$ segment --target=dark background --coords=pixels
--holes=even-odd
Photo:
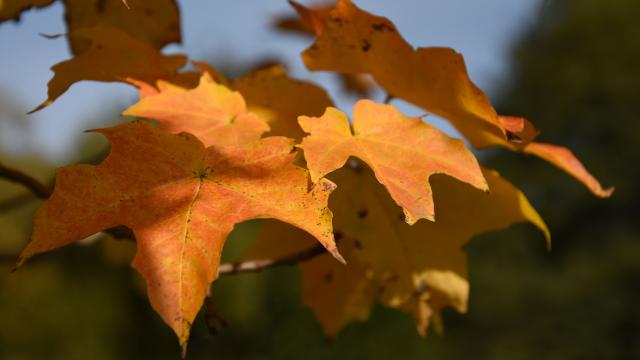
[[[523,189],[550,227],[554,241],[553,252],[547,253],[539,233],[529,225],[517,225],[506,231],[479,236],[466,247],[469,254],[471,293],[468,315],[445,311],[445,335],[418,336],[409,314],[377,306],[368,322],[353,323],[334,339],[324,339],[320,325],[299,301],[299,272],[293,267],[223,278],[213,287],[216,306],[231,326],[215,336],[209,335],[201,316],[194,324],[189,359],[329,359],[411,359],[415,358],[478,359],[640,359],[640,275],[639,160],[640,124],[637,113],[640,102],[640,2],[633,0],[550,0],[545,3],[535,24],[512,45],[512,73],[499,88],[498,112],[528,116],[542,132],[541,140],[569,146],[605,185],[616,185],[616,193],[608,201],[595,198],[571,178],[540,160],[502,151],[486,151],[480,154],[486,164]],[[142,282],[128,266],[133,244],[106,239],[84,246],[72,246],[40,257],[10,276],[11,254],[2,255],[0,269],[0,359],[176,359],[179,352],[174,334],[149,307]],[[32,213],[39,203],[20,193],[18,187],[1,181],[0,226],[27,240]],[[233,260],[251,241],[260,223],[255,221],[238,227],[229,242],[223,257]],[[102,142],[88,143],[75,161],[97,160],[104,146]],[[44,180],[50,173],[50,165],[35,159],[19,159]]]

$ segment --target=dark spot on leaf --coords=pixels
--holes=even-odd
[[[371,45],[368,40],[363,40],[361,48],[362,51],[365,52],[369,51],[369,50],[371,47]]]
[[[322,181],[323,191],[329,191],[333,189],[333,184],[327,181]]]
[[[324,281],[328,283],[332,281],[333,280],[333,276],[334,276],[333,272],[329,272],[324,275]]]
[[[372,25],[373,30],[378,31],[382,31],[386,30],[390,32],[394,32],[395,30],[393,27],[385,23],[378,23],[380,24],[376,24]]]
[[[358,250],[362,250],[363,248],[363,247],[362,243],[357,239],[354,240],[354,245]]]
[[[98,0],[96,3],[96,11],[99,13],[103,13],[105,9],[106,1],[107,0]]]
[[[368,211],[365,209],[360,209],[357,214],[358,218],[363,219],[365,219],[368,215]]]

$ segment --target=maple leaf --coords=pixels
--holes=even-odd
[[[20,16],[22,12],[34,8],[40,8],[45,7],[53,3],[56,0],[13,0],[9,1],[0,1],[0,21],[13,20],[19,20]]]
[[[310,82],[291,78],[283,67],[279,65],[270,66],[251,71],[235,79],[227,79],[214,67],[204,62],[195,61],[191,62],[203,73],[211,75],[207,82],[214,82],[226,86],[239,92],[247,103],[247,110],[256,115],[268,124],[270,134],[284,136],[298,140],[302,138],[304,133],[298,124],[297,118],[302,114],[316,116],[322,114],[325,109],[333,104],[326,91],[317,85]],[[161,81],[155,86],[139,81],[131,80],[129,81],[138,87],[141,99],[172,89],[177,90],[171,86],[177,84]],[[189,88],[189,74],[181,74],[180,77],[186,79],[178,87]],[[185,110],[185,116],[182,120],[186,121],[183,126],[188,126],[186,112],[193,112],[192,107],[182,106]],[[200,105],[194,104],[204,99],[194,98],[190,100],[197,109]],[[185,98],[189,96],[197,96],[197,91],[183,94]],[[128,111],[124,114],[141,116]],[[193,120],[206,125],[203,120]],[[194,129],[185,128],[186,131],[194,132]],[[211,125],[215,127],[217,123],[215,120]],[[255,125],[264,129],[264,125]]]
[[[268,124],[254,122],[255,129],[245,126],[246,137],[251,138],[250,133],[259,135],[268,130],[273,135],[280,135],[299,140],[304,134],[297,121],[297,117],[303,114],[310,115],[321,115],[325,108],[334,105],[324,89],[310,82],[290,78],[282,66],[276,65],[251,71],[238,78],[232,80],[226,79],[215,67],[203,62],[191,61],[203,74],[208,74],[207,79],[200,79],[199,91],[186,91],[191,85],[193,73],[181,73],[170,81],[158,81],[155,86],[135,79],[127,80],[137,87],[141,99],[167,92],[165,96],[149,101],[142,101],[125,111],[125,115],[141,116],[153,118],[170,123],[172,127],[196,134],[202,139],[201,133],[222,124],[215,114],[219,115],[221,111],[228,113],[229,110],[213,110],[221,101],[228,101],[238,104],[243,98],[242,112],[246,110],[254,114]],[[242,95],[226,96],[226,100],[221,99],[213,100],[214,93],[218,93],[219,97],[232,91],[222,91],[222,85],[237,91]],[[172,94],[178,94],[183,104],[178,105],[174,102]],[[211,90],[208,96],[205,89]],[[161,109],[165,100],[167,105]],[[202,102],[209,103],[205,106]],[[224,123],[228,125],[228,119]]]
[[[236,223],[255,218],[276,218],[301,228],[310,233],[338,259],[342,259],[336,248],[331,227],[332,215],[326,204],[335,185],[326,179],[308,191],[308,171],[291,164],[294,155],[291,141],[283,137],[268,137],[247,146],[206,147],[195,137],[187,133],[171,134],[144,122],[133,122],[106,129],[95,130],[108,138],[113,146],[109,155],[99,166],[85,165],[70,166],[59,169],[54,193],[36,213],[31,241],[22,252],[18,266],[32,256],[79,240],[105,229],[122,225],[131,228],[137,240],[137,252],[132,265],[144,276],[152,306],[175,332],[182,346],[186,346],[191,324],[202,304],[207,288],[216,279],[220,256],[225,239]]]
[[[302,128],[311,135],[304,138],[301,145],[313,182],[317,181],[327,174],[343,166],[350,156],[355,156],[366,162],[373,170],[379,182],[385,185],[391,196],[404,210],[407,223],[412,224],[421,218],[434,220],[434,213],[432,195],[428,179],[432,174],[443,173],[468,183],[486,192],[488,188],[476,159],[462,141],[448,137],[442,132],[418,119],[405,116],[396,110],[393,106],[375,103],[369,100],[359,100],[353,109],[353,134],[346,114],[334,108],[328,108],[322,117],[317,118],[301,116],[299,122]]]
[[[138,80],[153,85],[158,79],[171,79],[177,76],[177,71],[185,65],[186,57],[182,55],[164,55],[149,45],[117,29],[103,26],[98,26],[90,28],[83,28],[69,34],[69,37],[91,41],[91,47],[82,53],[69,60],[58,63],[52,67],[54,75],[48,84],[48,99],[34,109],[31,113],[42,109],[53,102],[75,83],[84,80],[90,80],[108,82],[126,82],[128,78]]]
[[[158,87],[160,91],[154,95],[147,89],[148,94],[138,102],[123,112],[123,115],[143,117],[158,120],[162,128],[168,131],[176,133],[184,131],[194,134],[207,146],[214,145],[241,145],[250,143],[259,139],[269,128],[266,122],[254,114],[247,111],[245,102],[241,94],[215,82],[208,73],[204,73],[197,87],[189,90],[164,82],[159,82]]]
[[[153,47],[159,49],[170,43],[181,41],[179,11],[175,0],[139,0],[132,2],[130,6],[121,0],[65,0],[65,16],[68,32],[73,33],[79,29],[101,25],[116,28]],[[85,39],[74,37],[69,37],[70,46],[74,54],[79,54],[89,49],[91,45]]]
[[[324,254],[300,265],[302,276],[302,302],[311,308],[323,326],[328,336],[333,336],[351,321],[366,319],[374,301],[412,313],[416,319],[418,330],[423,335],[430,323],[439,318],[439,312],[445,307],[452,307],[460,312],[466,312],[469,293],[466,256],[462,247],[476,235],[505,228],[517,222],[530,222],[542,231],[549,244],[550,238],[547,227],[523,194],[494,171],[482,170],[492,191],[489,195],[447,176],[436,176],[432,179],[437,210],[437,222],[421,221],[412,226],[405,224],[395,205],[368,169],[346,167],[329,176],[341,186],[331,197],[330,206],[335,214],[334,229],[342,252],[350,263],[345,267],[334,266]],[[257,240],[244,256],[248,258],[277,257],[313,244],[309,236],[283,223],[269,222],[262,229]]]
[[[463,57],[453,49],[441,47],[414,48],[402,38],[394,24],[386,18],[373,15],[360,9],[349,0],[339,0],[333,9],[328,11],[324,6],[315,11],[290,1],[301,17],[316,34],[316,42],[303,52],[302,57],[307,67],[312,70],[325,70],[352,74],[369,73],[391,96],[406,100],[450,121],[459,132],[476,148],[499,146],[536,155],[561,168],[587,186],[596,196],[609,197],[614,189],[604,189],[597,180],[586,171],[580,161],[565,148],[557,146],[552,147],[544,146],[545,151],[540,151],[540,145],[526,150],[538,132],[525,118],[503,117],[498,115],[485,94],[469,79]]]

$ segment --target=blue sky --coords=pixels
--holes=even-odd
[[[0,152],[5,154],[13,152],[28,153],[49,158],[62,165],[67,155],[75,149],[82,136],[97,136],[83,134],[82,130],[109,125],[104,123],[103,111],[123,110],[135,100],[135,92],[126,85],[84,82],[75,85],[52,105],[33,115],[23,115],[46,98],[46,84],[52,75],[49,67],[70,57],[65,39],[47,40],[37,33],[55,34],[65,32],[62,4],[57,3],[49,8],[24,13],[20,23],[0,23]],[[368,11],[390,18],[409,42],[415,46],[450,46],[463,54],[472,79],[491,96],[508,75],[508,59],[509,47],[520,33],[533,23],[540,10],[542,0],[398,0],[392,1],[355,0],[356,4]],[[180,5],[182,16],[183,44],[167,47],[166,52],[180,52],[188,54],[191,58],[209,60],[229,57],[248,64],[265,57],[276,57],[284,61],[294,76],[311,80],[326,86],[339,106],[350,110],[352,99],[342,99],[329,75],[307,72],[298,55],[309,43],[308,39],[271,31],[270,24],[274,16],[292,11],[285,0],[181,0]],[[409,115],[420,115],[422,111],[400,104],[401,110]],[[436,125],[450,132],[450,127],[435,119]]]

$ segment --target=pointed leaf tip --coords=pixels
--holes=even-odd
[[[549,162],[573,177],[584,185],[596,196],[602,198],[608,198],[614,193],[614,187],[603,188],[599,181],[588,171],[582,163],[571,150],[565,147],[552,144],[544,143],[532,142],[522,150],[525,153],[531,154]]]
[[[337,260],[344,265],[347,265],[347,262],[339,252],[339,251],[336,246],[335,248],[329,249],[329,251],[336,260]]]
[[[181,345],[181,358],[184,359],[186,358],[187,352],[187,343],[186,341],[182,344]]]

